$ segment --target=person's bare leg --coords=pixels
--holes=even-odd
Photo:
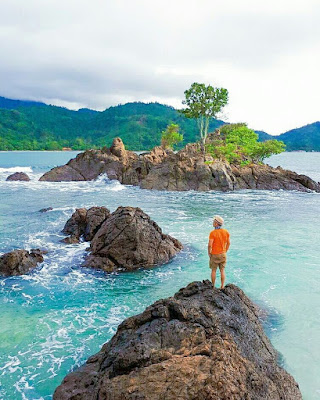
[[[221,289],[225,288],[224,287],[225,279],[226,278],[225,273],[225,268],[223,268],[219,267],[221,276]]]
[[[213,267],[211,270],[211,279],[213,287],[215,287],[216,271]]]

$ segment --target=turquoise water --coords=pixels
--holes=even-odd
[[[40,152],[0,152],[0,252],[6,252],[16,248],[42,247],[50,250],[43,265],[28,276],[0,279],[0,400],[49,400],[55,388],[69,371],[82,363],[115,333],[118,324],[125,318],[141,311],[154,300],[172,295],[176,290],[192,281],[209,278],[206,253],[207,239],[211,226],[211,217],[217,213],[223,215],[232,240],[227,271],[227,281],[239,285],[253,299],[271,312],[272,324],[268,326],[268,334],[273,344],[282,354],[285,367],[299,383],[305,399],[320,399],[319,306],[320,302],[319,251],[320,235],[319,194],[311,193],[259,191],[246,191],[229,193],[153,192],[108,181],[104,176],[94,182],[50,183],[36,181],[41,174],[53,166],[64,163],[76,153]],[[112,211],[121,205],[139,206],[146,212],[168,233],[178,238],[186,247],[171,263],[152,270],[108,275],[79,267],[87,244],[65,245],[59,242],[64,224],[76,207],[89,207],[94,205],[105,205]],[[286,153],[272,158],[269,163],[275,166],[281,165],[307,174],[320,181],[320,153]],[[13,171],[22,167],[32,177],[32,182],[5,182],[5,178]],[[52,206],[54,210],[43,214],[37,210]]]

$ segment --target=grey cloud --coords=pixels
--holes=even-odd
[[[248,77],[248,73],[275,76],[274,67],[302,54],[309,47],[316,47],[320,39],[320,8],[319,3],[313,0],[305,0],[303,7],[297,7],[290,1],[277,2],[273,0],[263,4],[265,10],[260,12],[257,1],[244,0],[240,2],[233,0],[218,1],[200,0],[196,3],[182,1],[156,0],[151,2],[146,0],[67,0],[5,0],[0,3],[0,94],[8,97],[37,99],[47,101],[54,99],[55,103],[75,103],[100,109],[128,99],[139,100],[149,98],[166,99],[183,98],[183,92],[193,81],[204,80],[204,71],[213,66],[227,64],[231,72],[239,76]],[[219,78],[219,70],[213,67],[212,76]],[[315,55],[313,62],[318,64],[319,58]],[[251,90],[248,82],[248,97]],[[233,91],[238,89],[234,82]],[[162,68],[163,73],[157,73]]]

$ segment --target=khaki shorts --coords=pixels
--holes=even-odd
[[[215,270],[219,267],[220,269],[225,268],[227,260],[226,253],[222,253],[220,254],[212,254],[210,255],[209,266],[210,268]]]

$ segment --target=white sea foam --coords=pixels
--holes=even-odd
[[[0,168],[0,173],[10,173],[19,172],[32,173],[33,171],[31,167],[30,166],[26,167],[14,166],[16,167],[4,167]]]

